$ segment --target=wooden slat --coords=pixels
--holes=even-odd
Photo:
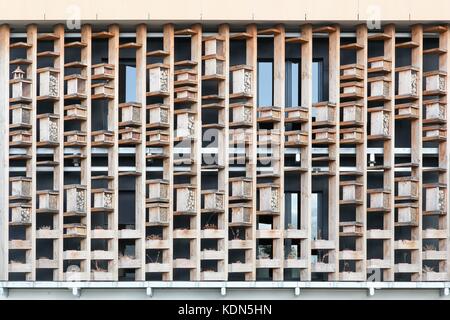
[[[119,113],[118,115],[119,95],[119,28],[118,24],[114,24],[109,26],[106,38],[109,38],[108,45],[108,63],[114,65],[114,79],[112,81],[114,88],[114,97],[108,101],[108,129],[114,133],[114,143],[112,147],[108,149],[108,174],[114,177],[111,181],[108,182],[108,188],[113,189],[113,207],[114,209],[112,213],[112,225],[111,229],[115,231],[112,245],[112,249],[114,252],[114,259],[111,265],[114,280],[118,280],[118,254],[118,230],[119,216],[118,212],[119,206],[119,171],[118,164],[119,158],[118,131]],[[92,35],[94,36],[98,38],[98,35]]]
[[[27,161],[27,176],[31,177],[32,180],[31,185],[31,193],[32,197],[31,202],[31,208],[34,213],[36,209],[36,161],[37,147],[36,149],[37,131],[36,127],[37,125],[36,121],[37,109],[37,71],[37,26],[33,24],[27,27],[27,43],[33,44],[31,48],[27,49],[27,59],[32,61],[32,63],[27,69],[26,74],[26,78],[31,80],[31,123],[34,124],[31,131],[32,135],[32,140],[31,153],[32,157],[30,161]],[[36,215],[32,215],[32,223],[31,230],[27,230],[27,239],[30,239],[33,245],[29,253],[27,254],[32,266],[32,272],[26,276],[26,280],[35,280],[36,278],[35,260],[36,254]]]
[[[250,149],[250,162],[247,167],[248,176],[252,178],[252,193],[253,197],[251,202],[252,208],[252,214],[251,221],[252,225],[249,239],[252,239],[252,246],[251,250],[246,250],[246,263],[251,263],[252,267],[252,272],[246,274],[245,280],[256,280],[256,243],[255,239],[256,235],[256,228],[257,218],[256,214],[257,210],[257,203],[256,199],[257,189],[257,130],[257,111],[256,109],[257,103],[256,89],[257,83],[257,28],[255,24],[247,25],[246,32],[252,36],[246,40],[246,64],[253,68],[252,83],[252,98],[249,103],[253,104],[252,115],[252,143]]]
[[[339,140],[336,138],[336,143],[329,146],[329,154],[335,156],[335,161],[329,163],[329,170],[331,174],[329,177],[329,193],[328,197],[329,209],[329,240],[334,241],[334,249],[329,251],[329,263],[336,265],[334,273],[329,274],[328,280],[337,280],[339,277],[339,237],[339,179],[339,169],[340,167],[338,153],[339,155]],[[339,110],[339,103],[340,87],[339,89],[340,70],[339,66],[340,62],[340,27],[336,26],[334,32],[330,33],[329,38],[329,101],[336,106],[336,110]],[[339,121],[336,121],[335,129],[336,131],[336,136],[339,137]]]
[[[283,25],[276,26],[277,33],[275,33],[273,44],[274,44],[274,71],[273,80],[274,92],[273,99],[274,105],[281,108],[281,114],[280,121],[274,124],[274,129],[279,131],[281,137],[279,146],[274,146],[272,143],[272,148],[278,148],[277,152],[273,154],[279,158],[278,162],[274,156],[271,161],[273,168],[273,170],[279,172],[279,178],[273,179],[273,182],[279,186],[278,202],[279,216],[274,216],[273,219],[274,226],[278,225],[278,229],[283,235],[284,227],[284,169],[284,126],[285,92],[285,29]],[[284,242],[284,238],[273,239],[274,258],[284,262],[285,257]],[[273,274],[272,276],[274,281],[279,281],[283,280],[284,273],[283,270],[283,264],[278,268],[273,269]]]
[[[9,65],[10,29],[8,25],[2,24],[0,27],[0,109],[0,150],[8,150],[9,146],[9,90],[5,90],[9,87]],[[8,152],[0,152],[0,182],[3,187],[0,193],[0,232],[1,236],[0,241],[0,281],[4,281],[8,280],[8,263],[9,217],[9,157]]]
[[[219,109],[219,119],[223,119],[224,128],[221,132],[221,139],[222,145],[220,149],[222,152],[223,169],[219,171],[218,181],[219,189],[224,190],[224,214],[222,214],[223,224],[223,228],[225,231],[225,235],[218,247],[225,252],[224,260],[218,263],[218,271],[224,273],[227,278],[228,276],[228,262],[229,218],[229,205],[228,201],[229,193],[229,111],[229,81],[230,41],[230,29],[228,24],[223,24],[219,26],[219,36],[223,38],[223,54],[225,59],[224,64],[223,71],[225,78],[219,85],[219,93],[222,93],[225,98],[223,103],[224,108]]]
[[[422,139],[423,104],[422,93],[423,65],[423,28],[420,24],[412,26],[411,31],[412,34],[411,41],[417,45],[412,47],[411,54],[411,60],[412,66],[418,68],[417,90],[419,94],[418,102],[419,117],[411,122],[411,161],[418,164],[418,166],[412,168],[412,176],[418,179],[418,198],[417,203],[422,204],[422,183],[423,179],[422,166],[422,157],[421,152],[423,144]],[[411,262],[420,267],[419,272],[412,275],[412,281],[420,281],[422,278],[422,247],[417,250],[412,250],[411,257]],[[411,238],[419,241],[420,244],[422,233],[422,210],[419,210],[418,225],[419,226],[411,228]]]
[[[193,224],[196,226],[197,236],[196,241],[192,244],[195,248],[191,248],[192,256],[196,264],[196,268],[191,275],[191,280],[200,280],[201,265],[200,261],[201,249],[201,202],[202,178],[201,174],[202,154],[201,150],[202,132],[202,111],[201,107],[202,103],[202,84],[201,80],[202,68],[202,27],[199,23],[191,27],[194,32],[191,38],[191,60],[197,63],[194,69],[197,74],[197,101],[192,107],[192,111],[196,113],[196,120],[195,129],[196,141],[193,142],[192,149],[192,154],[195,155],[193,170],[195,170],[195,177],[191,178],[191,183],[196,186],[196,216]]]
[[[384,189],[390,190],[389,199],[389,212],[384,217],[384,229],[390,231],[390,239],[383,242],[383,254],[384,259],[389,261],[390,268],[385,270],[384,269],[383,280],[388,281],[394,281],[395,254],[394,250],[395,230],[395,204],[393,191],[395,190],[395,173],[394,169],[395,165],[395,91],[395,81],[389,82],[390,88],[390,99],[384,103],[384,108],[390,110],[389,124],[391,139],[384,142],[384,152],[385,156],[384,161],[384,166],[387,168],[384,172]],[[395,66],[395,25],[391,24],[385,26],[384,32],[391,36],[384,41],[384,54],[385,58],[390,60],[393,66]],[[395,80],[395,68],[391,68],[389,77]]]
[[[84,24],[81,29],[81,43],[86,44],[82,46],[78,46],[81,48],[80,58],[82,63],[86,65],[86,68],[80,70],[81,76],[86,78],[86,99],[81,102],[82,106],[85,106],[87,115],[86,120],[82,121],[80,125],[82,131],[86,132],[86,145],[84,150],[86,157],[79,162],[82,169],[80,179],[81,185],[86,185],[86,198],[85,205],[87,218],[91,216],[91,191],[92,187],[91,182],[92,177],[90,168],[92,163],[91,152],[91,137],[92,129],[91,122],[92,112],[91,89],[92,45],[92,27],[88,24]],[[91,276],[91,240],[92,222],[89,218],[84,220],[86,227],[86,250],[89,254],[85,267],[87,275]]]
[[[59,115],[58,123],[59,135],[58,139],[59,145],[54,152],[54,161],[58,162],[58,164],[54,169],[54,175],[53,190],[58,190],[58,200],[59,210],[58,217],[55,218],[54,225],[60,228],[64,225],[64,210],[63,206],[64,200],[64,83],[63,79],[64,73],[64,25],[59,24],[54,27],[54,33],[58,38],[54,40],[54,50],[56,59],[54,61],[54,68],[61,70],[60,77],[58,84],[58,88],[59,100],[54,103],[54,113]],[[63,255],[63,235],[60,231],[58,240],[53,242],[54,259],[58,261],[58,269],[54,271],[54,280],[63,281],[63,266],[64,266],[62,257]]]
[[[168,154],[168,158],[164,160],[163,165],[164,172],[163,173],[163,178],[169,181],[169,194],[172,195],[169,199],[169,225],[165,231],[164,237],[169,243],[169,247],[164,258],[164,263],[170,263],[168,264],[173,267],[173,212],[174,202],[173,198],[174,192],[174,178],[172,174],[174,166],[173,142],[174,140],[174,95],[173,93],[163,100],[169,107],[169,137],[170,145],[164,148],[164,152]],[[171,24],[166,24],[163,31],[164,36],[163,43],[163,50],[170,54],[164,57],[164,63],[169,65],[169,88],[172,93],[174,89],[174,61],[175,57],[174,46],[174,26]],[[171,267],[168,273],[163,274],[163,280],[173,280],[173,269]]]
[[[368,107],[367,94],[367,70],[368,48],[368,32],[366,24],[357,25],[356,34],[358,47],[362,49],[357,52],[356,60],[358,61],[356,63],[363,66],[363,73],[364,77],[363,82],[363,98],[356,101],[362,104],[363,108],[363,127],[362,127],[364,136],[367,136],[367,113],[366,111]],[[356,180],[362,183],[362,193],[363,197],[361,206],[357,206],[356,213],[356,222],[362,222],[363,231],[367,229],[367,222],[366,218],[367,208],[367,146],[367,139],[364,139],[362,144],[358,144],[356,147],[357,156],[356,165],[358,171],[362,172],[362,175]],[[366,279],[366,263],[367,249],[366,232],[364,232],[362,237],[357,238],[356,243],[356,251],[362,252],[364,259],[356,262],[356,272],[364,274],[363,278]]]
[[[141,138],[140,145],[136,145],[136,171],[143,174],[136,177],[136,221],[137,223],[135,229],[139,231],[140,238],[136,243],[136,258],[141,260],[141,264],[140,269],[136,271],[136,280],[145,281],[146,259],[146,204],[146,200],[145,196],[146,192],[146,135],[141,133]],[[144,132],[146,125],[146,65],[147,39],[147,25],[141,24],[136,27],[136,49],[136,96],[137,100],[141,105],[140,111],[141,127],[141,132]]]
[[[308,122],[303,125],[308,133],[308,143],[306,147],[301,149],[301,166],[308,169],[304,172],[300,173],[300,188],[301,206],[300,210],[301,214],[301,228],[307,232],[307,238],[301,241],[301,259],[306,261],[307,268],[300,270],[300,280],[305,281],[311,280],[311,204],[312,182],[312,108],[309,108]],[[302,27],[302,34],[308,41],[301,46],[301,69],[306,71],[301,83],[301,106],[312,106],[312,92],[313,88],[312,79],[313,48],[312,25],[309,24]]]

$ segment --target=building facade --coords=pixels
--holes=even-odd
[[[347,1],[343,7],[330,0],[328,10],[296,1],[281,1],[278,11],[270,2],[244,2],[240,11],[231,0],[222,13],[217,4],[198,2],[187,5],[173,0],[173,13],[136,0],[134,8],[80,1],[79,6],[47,3],[31,11],[19,0],[0,11],[0,99],[1,155],[0,280],[11,284],[35,282],[179,282],[292,283],[306,282],[345,283],[432,283],[430,288],[445,288],[449,278],[449,158],[447,122],[447,90],[450,38],[448,4],[439,0],[441,10],[425,10],[420,1],[408,1],[407,9],[387,1]]]

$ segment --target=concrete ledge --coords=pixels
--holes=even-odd
[[[174,300],[189,299],[204,299],[208,300],[215,299],[250,299],[271,300],[275,299],[286,300],[299,299],[303,300],[314,299],[414,299],[441,299],[450,300],[449,290],[450,282],[312,282],[0,282],[0,299],[88,299],[170,299]]]
[[[69,20],[77,17],[84,21],[113,21],[117,22],[138,20],[143,21],[186,21],[190,20],[215,21],[294,21],[360,21],[373,20],[374,15],[380,18],[375,20],[392,21],[431,21],[436,20],[449,21],[450,2],[446,0],[431,0],[427,1],[419,0],[324,0],[320,1],[310,0],[299,1],[295,0],[239,0],[215,1],[193,0],[189,1],[179,0],[156,1],[140,0],[119,1],[105,0],[61,0],[56,2],[51,0],[30,1],[26,0],[0,1],[0,21],[60,21]]]

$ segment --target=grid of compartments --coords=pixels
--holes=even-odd
[[[1,278],[13,281],[168,281],[175,280],[222,281],[282,280],[311,281],[449,281],[447,102],[447,83],[449,27],[415,25],[400,30],[411,37],[396,37],[396,26],[390,23],[375,33],[362,24],[344,30],[338,25],[301,25],[295,31],[280,24],[269,28],[251,24],[243,28],[226,24],[205,27],[200,24],[180,27],[170,24],[153,28],[141,23],[131,30],[116,24],[106,27],[83,25],[80,32],[67,32],[61,24],[51,29],[33,24],[17,35],[6,25],[0,26],[0,76],[3,137],[2,159],[6,164],[1,176],[4,189],[0,224],[5,255],[2,259]],[[326,51],[322,99],[314,101],[313,68],[316,49]],[[298,102],[287,101],[287,58],[293,51],[298,65]],[[271,80],[258,77],[259,62],[269,57],[273,63]],[[272,103],[258,102],[262,81],[271,83]],[[320,217],[314,216],[312,196],[319,187],[323,188]],[[121,89],[133,77],[133,93]],[[292,189],[299,195],[292,201]]]

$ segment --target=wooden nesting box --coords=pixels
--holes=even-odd
[[[148,191],[148,200],[153,201],[167,201],[169,196],[169,183],[167,180],[157,179],[152,179],[154,180],[149,180],[147,181]]]
[[[304,122],[308,121],[309,115],[308,108],[302,107],[286,107],[285,110],[285,122],[296,122],[296,121],[300,122]]]
[[[331,123],[335,122],[335,105],[330,104],[326,102],[322,102],[324,103],[317,103],[313,105],[313,106],[315,113],[315,121],[318,122],[327,122]]]
[[[281,109],[277,107],[271,106],[267,107],[259,107],[258,110],[258,121],[270,120],[271,121],[280,121],[281,113]]]
[[[208,190],[202,191],[204,199],[204,209],[211,210],[223,210],[224,208],[224,194],[223,192]]]
[[[380,77],[374,77],[367,79],[370,84],[370,96],[373,97],[389,97],[390,93],[390,82],[389,78],[382,76],[378,76]]]
[[[407,203],[403,204],[396,204],[397,210],[397,222],[400,224],[412,225],[416,225],[418,222],[418,209],[417,207]]]
[[[231,184],[231,195],[232,197],[241,198],[251,198],[252,196],[252,181],[250,178],[240,177],[238,178],[231,178],[229,179]]]
[[[193,136],[195,133],[195,113],[191,111],[188,109],[184,109],[182,110],[178,110],[175,112],[176,116],[176,137],[184,137]]]
[[[402,96],[403,95],[407,95],[418,96],[418,69],[410,66],[406,67],[403,67],[395,69],[398,73],[398,95]]]
[[[427,100],[423,101],[423,103],[425,110],[425,119],[431,121],[433,121],[442,122],[446,120],[446,110],[447,106],[446,103],[434,99],[432,100]]]
[[[182,69],[174,72],[175,78],[175,84],[183,84],[181,83],[188,84],[195,84],[197,80],[197,73],[195,70],[189,69]]]
[[[120,116],[121,120],[120,121],[121,125],[125,124],[128,125],[141,125],[141,105],[138,103],[121,103],[123,104],[119,104]]]
[[[15,104],[17,105],[13,105],[10,107],[11,113],[11,125],[15,127],[28,126],[32,125],[31,124],[31,107],[27,105],[23,104]]]
[[[224,75],[224,62],[225,62],[223,57],[215,55],[208,55],[210,56],[205,56],[203,57],[204,63],[204,74],[205,76],[218,75]]]
[[[87,107],[79,104],[73,104],[71,105],[65,106],[64,109],[66,113],[66,119],[86,119],[87,115]]]
[[[362,184],[359,183],[355,181],[343,181],[341,182],[342,190],[342,200],[345,201],[352,201],[350,202],[356,201],[360,201],[363,197],[363,193],[362,195],[363,189]]]
[[[160,130],[155,130],[151,131],[148,131],[147,133],[148,139],[148,143],[165,143],[169,142],[169,135],[166,131]]]
[[[21,224],[30,224],[32,219],[31,220],[32,209],[30,204],[16,203],[10,205],[11,209],[11,221],[12,223]]]
[[[152,105],[146,106],[149,111],[149,125],[152,126],[168,126],[169,124],[169,110],[168,106],[161,104],[154,104]]]
[[[82,224],[79,224],[76,223],[72,224],[66,224],[64,225],[65,231],[65,235],[71,237],[86,236],[86,226]]]
[[[391,69],[392,64],[390,60],[384,58],[384,56],[381,56],[377,57],[373,57],[368,59],[368,72],[389,72]]]
[[[341,105],[343,112],[343,122],[354,123],[361,123],[363,122],[362,111],[362,106],[358,104],[354,103],[349,103],[351,104],[341,104]]]
[[[424,133],[423,141],[428,141],[445,140],[446,138],[446,130],[444,125],[432,125],[434,126],[429,126],[423,127],[423,135]]]
[[[358,142],[362,141],[363,137],[363,132],[362,128],[347,128],[345,129],[341,129],[340,132],[342,136],[341,140],[342,138],[341,144],[343,141],[352,142]]]
[[[356,222],[340,222],[340,233],[344,235],[358,235],[362,234],[364,230],[363,225],[362,223]]]
[[[231,122],[235,124],[247,125],[251,125],[252,123],[252,117],[253,109],[251,105],[243,104],[233,104],[229,106],[232,108],[232,120]]]
[[[91,133],[91,135],[93,139],[93,145],[112,145],[114,142],[114,133],[110,131],[106,130],[98,130],[100,131],[95,131]]]
[[[37,192],[39,203],[38,209],[53,210],[58,210],[58,203],[59,193],[56,191],[43,190]]]
[[[185,185],[186,186],[177,187],[176,190],[176,211],[183,212],[195,212],[196,210],[196,192],[195,188],[191,186]]]
[[[258,143],[261,144],[268,144],[266,145],[279,144],[280,142],[280,134],[279,130],[275,129],[267,130],[263,129],[259,129],[261,130],[258,130]]]
[[[425,72],[423,75],[425,79],[425,91],[428,92],[445,93],[446,91],[446,72],[440,71],[432,71],[428,72]]]
[[[66,189],[66,211],[69,212],[77,212],[84,213],[86,212],[87,202],[86,193],[86,189],[84,186],[78,185],[69,185],[65,187]]]
[[[312,136],[313,142],[318,143],[332,143],[334,142],[336,137],[336,131],[330,128],[319,128],[321,129],[316,129],[312,130]]]
[[[114,77],[114,65],[111,64],[101,63],[92,66],[93,74],[92,78],[95,79],[113,79]]]
[[[130,127],[126,127],[123,129],[119,130],[119,139],[123,144],[123,142],[132,143],[140,143],[141,141],[141,133],[139,129]]]
[[[114,204],[113,203],[113,191],[108,189],[100,188],[102,189],[93,189],[92,191],[94,198],[94,207],[97,208],[103,208],[112,209]]]
[[[244,144],[251,143],[252,139],[252,131],[247,129],[231,129],[229,130],[230,138],[230,143],[237,144]]]
[[[424,185],[425,193],[425,210],[428,211],[445,211],[446,209],[446,189],[441,186],[438,184],[433,184],[429,185]]]
[[[232,223],[249,223],[251,222],[251,218],[252,212],[251,207],[242,205],[238,205],[240,206],[232,207],[231,210],[231,219]]]
[[[20,99],[24,98],[27,99],[31,99],[31,81],[26,79],[15,79],[10,81],[10,82],[12,86],[12,98],[15,99]]]
[[[69,75],[65,77],[65,79],[67,87],[67,95],[85,95],[86,93],[86,78],[78,74],[72,74],[74,75]]]
[[[114,89],[113,85],[110,84],[110,81],[106,81],[104,82],[93,84],[91,86],[93,90],[92,94],[93,96],[102,97],[113,97],[114,95]]]
[[[44,142],[54,142],[52,143],[58,142],[58,136],[59,138],[58,132],[59,132],[58,128],[58,124],[59,116],[54,114],[41,114],[36,117],[39,121],[39,141]]]
[[[259,211],[278,212],[279,210],[280,200],[279,187],[275,185],[271,184],[263,184],[258,186],[259,196]]]
[[[293,130],[295,131],[286,131],[285,134],[285,145],[287,146],[306,145],[308,144],[308,134],[309,133],[298,130]]]
[[[398,191],[397,192],[398,197],[411,198],[416,198],[418,195],[418,184],[417,180],[410,177],[398,177],[396,179]]]
[[[18,130],[14,131],[11,131],[10,133],[11,141],[10,145],[28,145],[32,143],[32,136],[30,131],[22,130]]]
[[[344,82],[340,84],[341,89],[341,97],[345,98],[350,97],[358,97],[363,96],[363,89],[364,87],[362,83],[358,81],[352,81],[350,82]]]
[[[379,136],[389,136],[390,134],[390,113],[386,110],[376,108],[378,109],[372,109],[370,113],[370,135]]]
[[[174,90],[176,97],[175,95],[175,99],[179,101],[190,100],[195,100],[197,96],[197,89],[193,87],[185,86],[181,87],[179,87]]]
[[[31,80],[25,79],[25,72],[18,67],[17,68],[17,69],[13,71],[13,79],[9,80],[12,88],[12,98],[15,99],[31,99]]]
[[[85,132],[74,130],[72,131],[68,131],[64,132],[65,142],[65,146],[81,146],[86,145],[86,140],[87,136]]]
[[[160,92],[167,93],[169,92],[169,66],[159,63],[148,66],[149,72],[149,93],[156,93]]]
[[[360,79],[364,78],[363,77],[363,71],[364,69],[362,65],[354,64],[347,64],[349,65],[344,65],[340,66],[341,74],[341,80]]]
[[[230,67],[230,71],[232,74],[232,94],[237,94],[252,95],[252,67],[243,65],[236,66]]]
[[[39,96],[58,97],[59,93],[59,71],[55,69],[51,68],[44,68],[38,70],[39,76]]]
[[[212,37],[207,37],[203,39],[204,45],[204,54],[207,55],[216,55],[223,56],[224,52],[224,41],[223,37],[219,36],[210,36]]]
[[[389,208],[389,193],[383,190],[375,189],[377,190],[369,190],[367,191],[370,196],[369,208],[377,209],[382,208]]]
[[[405,103],[403,104],[396,104],[395,106],[396,112],[397,110],[396,118],[418,118],[419,114],[419,110],[417,104],[413,103]]]
[[[148,222],[157,224],[159,223],[163,224],[164,223],[168,223],[169,221],[168,216],[169,218],[169,208],[168,204],[160,203],[153,203],[148,205]]]
[[[32,182],[31,178],[27,177],[12,177],[10,178],[11,186],[11,195],[17,197],[31,197],[31,182]]]

